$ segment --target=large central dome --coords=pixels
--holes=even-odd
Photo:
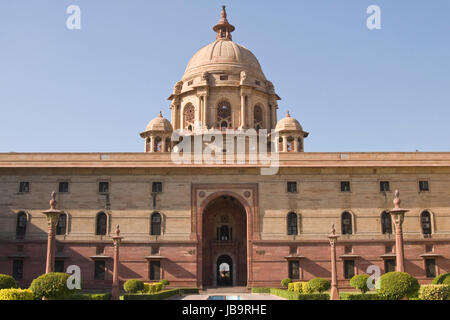
[[[189,62],[186,69],[182,80],[185,81],[206,71],[211,72],[231,71],[238,74],[242,71],[244,71],[249,75],[263,81],[267,80],[257,59],[252,52],[243,46],[236,43],[229,39],[219,39],[202,48],[196,53],[192,57]]]

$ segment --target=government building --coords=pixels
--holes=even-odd
[[[223,7],[220,20],[214,27],[215,40],[192,55],[181,81],[176,82],[170,96],[170,122],[160,112],[136,138],[143,141],[144,153],[0,153],[0,273],[13,275],[23,287],[45,272],[47,241],[47,223],[45,214],[52,191],[56,191],[57,208],[65,213],[59,217],[56,233],[55,270],[64,273],[71,264],[81,267],[82,289],[110,289],[112,284],[113,254],[112,234],[118,224],[123,237],[120,254],[120,280],[137,279],[148,281],[168,279],[173,287],[191,287],[206,288],[222,286],[257,287],[279,287],[281,279],[288,277],[302,281],[318,277],[331,278],[330,246],[328,235],[333,224],[339,237],[337,243],[337,270],[339,288],[348,288],[352,275],[366,273],[369,266],[378,266],[381,274],[395,270],[395,237],[390,213],[395,188],[401,191],[402,207],[408,210],[403,225],[405,253],[405,270],[423,283],[429,283],[436,275],[450,271],[450,153],[382,153],[305,153],[308,133],[295,118],[295,109],[283,117],[277,114],[280,98],[252,52],[232,40],[234,28],[228,21]],[[266,132],[257,139],[268,138],[267,152],[277,155],[275,174],[262,174],[268,164],[260,159],[252,162],[249,156],[254,148],[245,132]],[[224,151],[233,161],[220,163],[196,158],[196,148],[208,148],[214,156]],[[209,137],[214,133],[236,132],[233,141],[244,141],[243,150]],[[185,161],[174,161],[174,152],[181,154]],[[234,161],[242,154],[244,161]]]

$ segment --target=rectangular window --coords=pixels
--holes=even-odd
[[[152,185],[152,192],[155,193],[162,193],[162,182],[153,182]]]
[[[28,182],[20,182],[19,185],[19,192],[22,193],[28,193],[30,190],[30,183]]]
[[[225,75],[221,75],[223,76],[220,76],[220,80],[228,80],[228,76]]]
[[[99,192],[102,193],[109,193],[109,182],[99,182]]]
[[[293,280],[298,280],[299,278],[299,261],[289,261],[289,278]]]
[[[104,280],[105,278],[105,261],[103,260],[97,260],[96,262],[95,260],[94,271],[94,279],[97,280]]]
[[[255,80],[255,84],[259,86],[260,84],[261,86],[261,82],[257,80]]]
[[[391,272],[394,272],[396,269],[396,263],[395,259],[387,259],[384,261],[385,273]]]
[[[390,190],[390,185],[388,181],[381,181],[380,184],[380,191],[383,192],[389,192]]]
[[[287,192],[290,193],[297,193],[297,182],[293,182],[291,181],[292,182],[287,182]]]
[[[65,273],[64,264],[64,260],[55,260],[55,272]]]
[[[188,81],[188,86],[191,86],[193,84],[193,80],[189,80],[191,81]]]
[[[160,280],[160,261],[151,261],[150,264],[150,274],[149,276],[150,280]]]
[[[393,251],[393,246],[391,245],[386,245],[385,248],[385,252],[388,253],[392,253]]]
[[[426,277],[429,278],[435,278],[436,276],[436,272],[435,259],[426,259],[425,261],[426,273]]]
[[[420,192],[424,192],[429,191],[429,186],[428,181],[419,181],[419,190]]]
[[[68,193],[69,191],[69,183],[67,182],[59,182],[59,193]]]
[[[19,280],[23,279],[23,260],[13,260],[13,275],[12,275],[15,280]]]
[[[341,192],[350,192],[350,182],[348,181],[341,181]]]
[[[351,279],[354,275],[354,260],[344,260],[344,275],[345,279]]]
[[[425,252],[429,253],[433,252],[433,245],[425,245]]]

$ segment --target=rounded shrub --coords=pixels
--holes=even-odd
[[[409,274],[404,272],[390,272],[383,275],[378,279],[379,287],[378,292],[382,299],[389,300],[399,300],[405,297],[413,297],[417,295],[420,286],[417,280]]]
[[[135,279],[130,279],[125,282],[123,286],[125,292],[130,293],[137,293],[145,290],[144,283],[143,281]]]
[[[163,289],[164,288],[169,285],[170,285],[170,281],[166,280],[168,279],[163,279],[159,282],[163,285]]]
[[[1,289],[0,292],[0,300],[33,300],[34,298],[33,292],[29,289],[22,289],[10,288],[8,289]]]
[[[450,298],[450,286],[449,286],[445,284],[432,284],[428,285],[423,285],[420,287],[419,294],[419,298],[423,300],[446,300],[449,296]]]
[[[62,298],[66,296],[75,292],[77,290],[70,290],[67,286],[67,280],[70,274],[53,272],[54,273],[50,273],[42,275],[32,281],[30,288],[33,293],[35,298],[38,299],[46,298],[47,299],[55,299]]]
[[[450,272],[448,273],[446,273],[439,275],[433,279],[432,284],[445,284],[450,285]]]
[[[0,274],[0,289],[4,289],[17,288],[17,286],[16,282],[14,278],[8,275]]]
[[[288,283],[288,287],[287,290],[293,292],[294,290],[294,284],[296,283],[290,282],[292,283]]]
[[[281,279],[281,283],[282,287],[288,287],[288,284],[292,282],[290,278],[286,278],[282,280]]]
[[[317,292],[321,293],[330,289],[331,285],[330,281],[327,280],[322,278],[316,278],[309,280],[308,283],[313,292],[317,291]]]
[[[363,293],[365,293],[370,290],[369,289],[367,285],[367,280],[369,279],[369,275],[365,274],[360,274],[362,275],[356,275],[352,277],[350,281],[350,285],[354,288],[359,290]]]

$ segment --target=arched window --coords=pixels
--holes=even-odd
[[[226,241],[231,240],[230,237],[229,227],[225,225],[224,225],[220,227],[220,240],[222,241]]]
[[[231,106],[228,102],[224,101],[223,101],[218,104],[217,111],[217,127],[218,127],[222,130],[226,129],[226,128],[230,127],[231,121]]]
[[[263,110],[260,105],[256,105],[254,108],[254,124],[255,128],[257,131],[262,128],[263,128]]]
[[[160,213],[156,212],[151,215],[151,235],[161,235],[161,217]]]
[[[288,137],[287,140],[287,152],[295,152],[296,150],[294,148],[294,138],[292,137]]]
[[[431,216],[429,212],[427,211],[423,211],[420,216],[421,226],[423,235],[431,235]]]
[[[62,235],[66,234],[67,216],[65,213],[59,215],[58,223],[56,229],[56,235]]]
[[[162,141],[161,137],[157,137],[155,138],[154,139],[154,152],[163,152],[162,147]]]
[[[281,136],[278,141],[278,150],[279,152],[283,152],[284,151],[283,148],[283,139]]]
[[[184,107],[183,114],[183,128],[187,129],[191,131],[194,125],[195,117],[195,109],[193,105],[192,104],[188,104]]]
[[[389,212],[384,211],[381,215],[381,220],[382,234],[392,234],[392,221],[391,216]]]
[[[352,234],[352,217],[350,213],[346,211],[344,212],[343,212],[341,217],[342,223],[342,234]]]
[[[107,217],[105,213],[103,212],[101,212],[97,214],[96,221],[96,235],[106,235],[107,229]]]
[[[27,224],[27,216],[25,212],[19,212],[17,216],[16,234],[16,238],[18,239],[22,239],[25,237]]]
[[[297,218],[297,214],[293,212],[289,212],[287,216],[287,231],[288,235],[297,235],[298,233]]]

